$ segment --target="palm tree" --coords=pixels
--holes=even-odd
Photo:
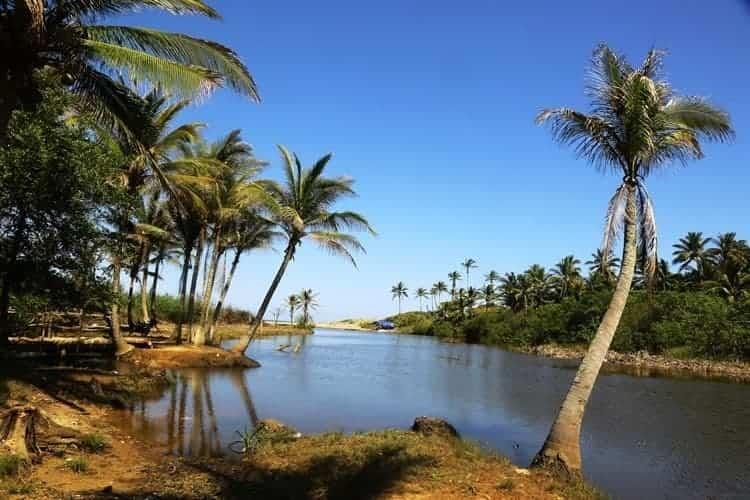
[[[309,326],[311,322],[310,310],[316,309],[318,306],[317,298],[317,294],[313,293],[312,289],[303,289],[298,296],[299,300],[302,310],[302,317],[304,326]]]
[[[713,254],[707,246],[712,241],[711,238],[704,238],[702,232],[688,232],[686,236],[680,239],[678,243],[674,244],[673,260],[673,264],[679,264],[679,271],[684,272],[690,270],[694,271],[696,282],[707,278],[707,272],[713,263]]]
[[[461,274],[457,271],[454,271],[450,273],[449,272],[448,277],[451,283],[451,300],[455,300],[455,298],[457,282],[461,280],[462,278]]]
[[[615,280],[615,273],[620,263],[620,259],[614,256],[614,255],[611,251],[607,254],[601,248],[596,250],[596,252],[592,254],[592,259],[584,263],[589,267],[589,271],[592,278],[595,276],[600,276],[607,283],[613,283]]]
[[[164,186],[174,197],[178,184],[187,184],[194,178],[186,175],[172,176],[172,182],[168,178],[169,172],[174,172],[181,168],[181,162],[172,159],[173,153],[182,146],[197,139],[201,125],[197,123],[190,123],[170,128],[178,113],[188,105],[188,101],[167,102],[167,98],[157,91],[153,91],[131,103],[132,107],[137,108],[141,123],[128,134],[116,134],[112,136],[123,155],[124,162],[118,172],[118,182],[131,201],[112,214],[113,224],[116,229],[114,247],[112,254],[112,292],[117,297],[120,292],[120,275],[127,245],[135,239],[138,243],[138,249],[131,264],[131,281],[128,305],[129,319],[131,325],[132,293],[133,283],[141,264],[147,255],[144,251],[147,239],[144,234],[158,229],[147,223],[139,223],[133,219],[136,209],[135,205],[148,183]],[[118,356],[133,349],[122,340],[120,330],[119,303],[113,300],[111,308],[112,333]],[[174,219],[179,219],[182,214],[180,210],[172,214]]]
[[[543,266],[536,264],[532,264],[524,273],[521,277],[524,291],[529,295],[525,300],[527,304],[533,307],[537,307],[550,301],[552,297],[553,285],[553,278],[551,274],[547,272]]]
[[[294,325],[294,313],[300,303],[300,299],[297,294],[293,294],[286,298],[285,304],[289,308],[290,314],[290,325]]]
[[[712,241],[717,247],[710,249],[715,260],[716,268],[713,278],[705,284],[708,288],[717,292],[732,302],[741,300],[750,293],[750,248],[745,240],[737,240],[736,233],[730,232],[719,235]]]
[[[446,283],[442,281],[437,281],[433,286],[436,292],[437,296],[438,303],[440,303],[441,299],[442,293],[446,293],[448,292],[448,288]],[[453,288],[455,289],[455,284],[454,282]],[[459,280],[460,278],[460,274],[458,278]]]
[[[398,300],[398,314],[401,314],[401,298],[408,298],[408,289],[403,282],[399,281],[398,283],[391,288],[392,298]]]
[[[242,141],[239,130],[234,130],[208,147],[201,145],[192,146],[199,152],[196,156],[202,160],[208,159],[218,165],[208,197],[208,222],[211,226],[211,257],[204,277],[205,283],[202,299],[201,323],[193,336],[193,344],[202,345],[206,342],[206,334],[210,328],[211,321],[211,302],[220,259],[226,250],[224,233],[252,207],[258,205],[260,200],[259,188],[253,181],[264,165],[255,159],[250,145]]]
[[[478,267],[475,260],[471,258],[468,258],[462,262],[461,265],[466,271],[466,276],[467,288],[471,287],[470,286],[470,270]]]
[[[552,272],[556,279],[558,285],[560,298],[564,298],[572,294],[576,294],[580,289],[583,280],[580,267],[580,260],[576,259],[572,254],[564,257],[561,261],[557,263]]]
[[[427,298],[429,296],[428,291],[424,288],[418,288],[415,293],[415,296],[418,298],[419,302],[420,312],[422,312],[423,308],[423,299]]]
[[[608,255],[620,230],[624,230],[622,266],[611,301],[542,448],[534,460],[534,465],[549,465],[576,473],[581,469],[580,432],[584,411],[626,304],[634,274],[639,245],[646,264],[647,275],[652,276],[656,268],[656,232],[652,203],[644,185],[645,177],[672,162],[684,163],[703,156],[700,139],[724,141],[730,139],[733,133],[728,115],[703,99],[676,95],[660,75],[663,54],[656,50],[650,50],[640,67],[632,67],[626,60],[602,44],[595,50],[588,89],[592,99],[593,114],[588,115],[568,108],[545,110],[538,115],[537,122],[550,124],[555,140],[573,146],[577,153],[599,167],[611,169],[623,175],[623,180],[610,201],[602,250]]]
[[[494,286],[495,282],[499,281],[501,279],[501,275],[497,272],[493,270],[492,270],[484,276],[485,280],[486,283],[490,285]]]
[[[251,211],[246,211],[229,226],[225,228],[223,246],[225,250],[233,249],[234,253],[229,272],[224,280],[219,297],[210,320],[210,326],[207,337],[210,342],[214,343],[216,327],[224,301],[229,290],[242,254],[253,250],[269,248],[274,240],[282,235],[273,229],[275,224]]]
[[[485,310],[488,310],[490,306],[494,306],[494,301],[496,296],[496,292],[495,288],[493,284],[489,283],[489,279],[488,282],[485,286],[481,291],[480,294],[484,301],[485,305]]]
[[[268,182],[265,186],[268,208],[273,213],[287,240],[282,262],[267,292],[251,325],[250,333],[239,341],[233,349],[234,352],[243,353],[255,335],[273,295],[297,249],[304,239],[311,240],[330,253],[344,257],[356,266],[352,252],[365,251],[357,238],[343,230],[363,230],[375,235],[374,231],[364,216],[352,211],[330,211],[333,205],[343,197],[355,195],[352,179],[344,177],[330,178],[323,176],[324,171],[331,158],[331,154],[322,157],[310,169],[303,169],[300,160],[283,146],[279,146],[283,161],[285,177],[285,185],[280,185]]]
[[[4,142],[8,121],[13,110],[34,107],[40,100],[40,91],[34,76],[37,69],[51,69],[80,98],[80,105],[98,117],[102,123],[136,132],[140,119],[131,104],[138,97],[112,76],[125,75],[132,81],[147,82],[186,97],[203,96],[218,87],[227,86],[253,100],[258,101],[257,88],[248,70],[233,51],[218,43],[184,35],[144,28],[93,23],[111,15],[120,15],[148,8],[154,8],[174,14],[199,14],[216,20],[220,15],[201,0],[117,0],[95,1],[39,0],[0,1],[0,50],[3,54],[0,67],[0,143]]]
[[[501,293],[505,305],[515,312],[528,309],[531,301],[531,296],[529,283],[527,278],[524,274],[520,275],[511,272],[504,275],[501,279]]]

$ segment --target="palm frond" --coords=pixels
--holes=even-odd
[[[194,65],[221,76],[224,83],[237,92],[247,96],[256,101],[260,100],[256,83],[246,67],[237,54],[227,47],[212,41],[192,37],[178,33],[163,32],[151,29],[122,26],[97,25],[86,27],[89,39],[116,45],[150,54],[156,57],[173,61],[185,65]]]
[[[619,140],[613,126],[600,117],[592,115],[587,115],[568,108],[542,110],[536,117],[536,124],[548,124],[555,140],[562,144],[572,146],[578,156],[589,160],[600,169],[609,166],[622,166],[622,160],[619,151]]]
[[[145,8],[156,8],[174,14],[196,14],[203,15],[215,19],[221,18],[218,12],[200,0],[60,0],[55,7],[55,14],[62,16],[99,16],[128,13],[141,10]]]
[[[643,184],[639,182],[636,187],[637,193],[638,227],[638,238],[643,264],[645,274],[647,282],[651,283],[657,270],[658,258],[657,254],[658,242],[658,236],[652,200],[648,192]]]
[[[221,85],[221,77],[218,73],[200,66],[176,62],[149,54],[145,52],[95,40],[85,40],[84,44],[89,50],[91,57],[113,67],[126,69],[131,79],[137,80],[144,79],[178,91],[182,95],[201,97],[208,95],[217,87]]]
[[[622,183],[615,192],[609,203],[605,220],[605,226],[603,239],[601,247],[602,254],[607,256],[612,253],[612,249],[623,229],[626,215],[626,210],[628,191],[628,186]]]
[[[327,251],[331,254],[341,256],[347,258],[356,269],[357,265],[352,253],[357,252],[365,253],[365,249],[356,237],[351,235],[334,232],[317,231],[308,233],[309,238],[323,249]]]

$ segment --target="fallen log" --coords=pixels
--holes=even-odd
[[[18,457],[24,461],[29,461],[33,455],[37,455],[40,452],[36,442],[36,421],[39,414],[37,408],[30,406],[17,406],[6,411],[3,416],[2,425],[0,433],[0,441],[9,453]]]

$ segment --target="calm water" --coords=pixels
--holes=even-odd
[[[292,340],[303,345],[297,354],[275,351],[288,337],[265,338],[252,345],[248,354],[264,365],[257,370],[188,370],[178,373],[178,383],[158,400],[146,401],[132,410],[128,423],[134,433],[166,444],[174,453],[187,454],[225,453],[237,430],[251,427],[258,418],[275,418],[308,433],[330,430],[350,431],[390,427],[407,428],[418,414],[445,417],[464,435],[494,448],[520,465],[526,467],[541,444],[574,373],[571,363],[511,353],[486,346],[442,344],[431,338],[318,330],[314,336]],[[616,498],[750,498],[750,385],[691,380],[608,374],[601,376],[591,400],[584,423],[582,441],[585,473],[589,480]]]

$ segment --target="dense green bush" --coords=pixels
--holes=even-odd
[[[177,323],[179,319],[181,310],[178,296],[166,295],[158,295],[156,299],[156,315],[158,320]],[[224,323],[249,323],[250,313],[246,310],[239,309],[231,306],[223,306],[219,320]],[[194,322],[199,319],[202,302],[199,297],[195,302],[193,318]],[[123,303],[127,303],[126,295],[123,300]],[[141,308],[135,308],[139,312]]]
[[[672,351],[691,356],[730,359],[750,359],[750,301],[731,303],[720,297],[706,293],[687,291],[673,291],[654,293],[638,290],[631,294],[611,347],[620,352],[646,351],[656,354]],[[456,323],[431,313],[409,312],[393,318],[400,329],[409,333],[450,338],[462,338],[465,342],[520,347],[538,345],[547,343],[574,344],[588,343],[593,337],[610,299],[610,292],[601,290],[584,292],[579,298],[568,298],[559,303],[546,304],[526,311],[514,312],[504,308],[487,311],[477,309],[463,321]]]

